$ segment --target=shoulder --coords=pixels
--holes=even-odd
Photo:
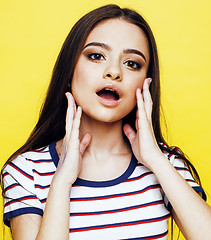
[[[189,169],[186,164],[185,161],[178,156],[172,153],[164,152],[163,153],[164,155],[174,167],[180,174],[185,175],[183,174],[189,172],[189,174],[191,174]]]
[[[9,167],[7,166],[16,165],[24,165],[22,166],[31,165],[27,163],[37,161],[40,159],[44,157],[44,156],[49,154],[49,145],[42,148],[37,149],[25,152],[19,155],[10,162],[9,162],[5,168],[6,169]]]
[[[39,163],[43,161],[50,161],[51,157],[49,151],[49,146],[47,146],[42,148],[31,151],[28,151],[23,153],[19,155],[6,165],[2,172],[3,174],[3,179],[8,175],[12,176],[15,178],[33,180],[33,170],[36,168],[35,163]]]

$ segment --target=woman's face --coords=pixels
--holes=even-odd
[[[116,19],[110,19],[99,24],[90,32],[78,61],[76,65],[72,81],[72,93],[77,104],[81,106],[84,113],[89,117],[96,120],[104,122],[112,122],[120,120],[125,116],[132,111],[136,104],[136,98],[135,93],[137,88],[142,88],[144,79],[146,78],[147,71],[149,63],[149,52],[148,41],[144,33],[139,27],[124,20]]]

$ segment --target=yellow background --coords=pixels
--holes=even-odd
[[[163,100],[164,109],[167,117],[168,131],[168,140],[170,144],[180,146],[193,162],[201,177],[204,188],[208,196],[208,203],[211,203],[210,197],[211,191],[211,181],[210,138],[211,134],[210,125],[211,121],[210,102],[211,80],[210,82],[211,34],[211,13],[211,2],[207,0],[120,0],[116,1],[96,0],[89,1],[85,0],[74,1],[70,0],[38,0],[34,1],[26,0],[0,0],[0,125],[0,144],[1,148],[0,155],[0,167],[12,153],[25,141],[37,120],[40,106],[50,79],[52,69],[61,46],[72,25],[84,14],[95,7],[110,3],[116,3],[123,7],[128,7],[136,9],[144,16],[151,26],[156,38],[160,57]],[[3,239],[2,222],[2,213],[0,221],[0,239]],[[10,239],[7,228],[5,239]],[[0,208],[2,212],[2,198]]]

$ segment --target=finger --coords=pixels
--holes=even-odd
[[[147,115],[144,102],[141,92],[140,88],[139,90],[138,88],[136,92],[137,100],[137,114],[136,125],[137,131],[142,129],[143,130],[148,128],[150,124],[151,127],[151,121],[149,121]]]
[[[90,143],[92,138],[92,137],[91,133],[86,133],[82,139],[80,143],[80,145],[79,150],[81,155],[83,155],[84,152]]]
[[[79,105],[76,111],[72,126],[72,129],[69,144],[76,144],[75,147],[77,147],[79,143],[79,131],[80,123],[82,112],[82,110],[80,106]]]
[[[66,116],[66,127],[65,125],[66,131],[66,136],[69,137],[71,132],[73,121],[76,109],[75,102],[73,96],[68,92],[64,95],[66,95],[68,102],[68,106]]]
[[[151,78],[146,78],[148,79],[145,79],[143,87],[143,95],[145,108],[148,120],[152,121],[151,120],[152,106],[152,103],[153,105],[151,95],[149,89],[150,84],[152,80]]]
[[[129,141],[131,145],[132,145],[136,137],[136,133],[135,132],[129,124],[125,124],[123,127],[123,130]]]
[[[145,108],[142,96],[140,88],[139,87],[136,91],[137,104],[138,110],[146,111],[145,110]],[[138,111],[137,113],[137,118],[138,116]]]
[[[146,112],[144,102],[142,95],[141,90],[138,88],[136,92],[137,102],[137,111],[136,115],[138,116],[136,116],[138,120],[143,119],[144,119],[145,116],[146,118]]]

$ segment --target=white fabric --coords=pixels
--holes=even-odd
[[[70,239],[76,240],[79,239],[138,239],[168,239],[168,226],[167,222],[170,215],[170,205],[155,176],[148,168],[138,163],[134,156],[132,156],[130,165],[126,171],[118,178],[110,181],[96,182],[77,179],[71,190],[70,205]],[[55,172],[58,161],[58,156],[55,149],[55,141],[51,145],[36,151],[27,152],[19,156],[8,165],[4,170],[3,178],[6,198],[4,200],[5,207],[4,214],[4,220],[5,224],[9,225],[9,219],[22,214],[33,213],[42,215],[44,211],[46,200],[52,179]],[[196,191],[204,191],[195,182],[184,164],[180,159],[176,159],[174,155],[166,155],[179,172]]]

